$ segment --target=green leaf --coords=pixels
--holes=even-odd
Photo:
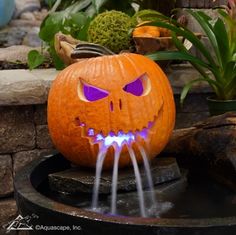
[[[38,66],[42,64],[45,60],[44,56],[41,54],[36,50],[31,50],[28,54],[28,60],[27,62],[30,70],[31,70],[38,67]]]
[[[202,82],[200,81],[205,81],[205,79],[203,78],[198,78],[200,79],[196,79],[186,84],[183,89],[181,93],[180,100],[181,105],[183,105],[183,103],[189,91],[195,83]]]
[[[62,27],[64,17],[62,13],[57,12],[51,14],[47,17],[46,18],[41,25],[40,29],[39,36],[42,40],[46,42],[51,42],[49,41],[54,40],[54,35],[58,32],[59,32]]]
[[[176,47],[179,51],[182,51],[189,54],[188,50],[187,50],[183,44],[176,35],[175,33],[172,33],[172,39]],[[202,66],[194,61],[190,61],[190,62],[195,69],[204,77],[207,79],[210,79],[208,75],[206,73],[204,69],[203,67],[202,69]]]
[[[77,12],[79,13],[72,14],[71,17],[71,23],[74,24],[76,25],[73,27],[77,27],[79,28],[83,27],[87,20],[87,16],[82,12]]]
[[[171,23],[161,22],[159,20],[146,25],[152,25],[160,27],[166,28],[174,32],[179,36],[182,36],[190,41],[202,54],[208,61],[210,65],[217,67],[215,64],[215,62],[212,57],[209,51],[208,50],[198,37],[192,32],[186,28],[184,27],[179,27],[179,24],[176,25],[170,24],[174,22],[175,24],[177,23],[173,20],[172,19]]]
[[[108,1],[106,0],[92,0],[92,4],[93,4],[96,10],[97,14],[100,12],[100,8]]]
[[[63,62],[58,56],[55,50],[54,45],[50,45],[49,52],[53,60],[53,63],[54,65],[57,70],[61,70],[65,68],[65,64]]]
[[[226,65],[229,59],[229,40],[227,32],[225,28],[225,24],[223,22],[220,18],[218,18],[214,26],[214,31],[216,38],[220,55],[223,67],[225,68]]]
[[[75,37],[78,39],[83,41],[87,41],[88,37],[88,30],[91,20],[89,17],[86,22],[82,28],[80,30],[77,36]]]
[[[153,54],[148,54],[147,57],[153,60],[157,60],[155,61],[162,60],[184,60],[193,62],[198,64],[206,68],[209,68],[209,65],[203,61],[185,52],[179,51],[158,51],[160,52],[151,53]]]
[[[203,12],[199,11],[196,12],[192,10],[188,10],[188,14],[189,12],[197,21],[200,25],[201,27],[204,31],[210,41],[215,53],[217,59],[219,64],[222,64],[221,58],[218,45],[215,34],[214,33],[212,25],[208,22],[212,19]],[[214,62],[213,58],[212,59]]]
[[[185,52],[181,51],[162,51],[146,55],[149,58],[156,61],[161,60],[184,60],[188,61],[195,67],[194,65],[197,65],[196,69],[197,67],[197,70],[199,66],[212,70],[212,68],[207,64],[203,61]],[[201,79],[209,83],[210,87],[211,85],[213,89],[216,90],[220,87],[220,84],[216,81],[212,79],[210,79],[208,75],[207,76],[205,72],[201,72],[202,68],[201,70],[198,70],[203,77]]]

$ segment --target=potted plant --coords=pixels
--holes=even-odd
[[[203,44],[199,37],[175,20],[160,14],[158,21],[151,23],[154,25],[166,28],[172,31],[172,39],[175,45],[178,50],[174,51],[161,51],[150,54],[149,57],[154,60],[184,60],[189,61],[200,74],[199,78],[186,84],[181,93],[181,104],[194,83],[205,81],[210,85],[216,96],[208,98],[209,110],[212,115],[223,113],[227,111],[236,111],[236,0],[229,0],[227,8],[218,10],[220,17],[214,19],[207,15],[202,11],[187,10],[187,12],[195,18],[208,38],[211,46],[210,48]],[[196,47],[204,59],[202,59],[191,54],[191,52],[187,50],[183,42],[179,38],[179,36],[184,37],[188,42]]]

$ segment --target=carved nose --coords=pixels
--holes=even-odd
[[[110,111],[113,112],[114,110],[114,105],[113,101],[110,101]],[[122,101],[120,98],[118,104],[118,109],[122,110]]]
[[[110,111],[113,112],[114,110],[114,108],[113,101],[110,101]]]
[[[122,110],[122,102],[120,98],[119,101],[119,109]]]

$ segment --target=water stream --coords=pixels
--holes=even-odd
[[[96,211],[98,207],[98,203],[99,189],[101,176],[103,165],[104,160],[106,155],[107,149],[105,146],[100,146],[98,156],[97,155],[96,172],[95,179],[93,191],[92,204],[92,210],[94,210]]]
[[[147,179],[147,183],[149,192],[145,194],[150,198],[145,200],[144,196],[142,179],[141,177],[134,150],[132,148],[130,143],[126,143],[133,167],[136,181],[136,185],[139,203],[140,214],[142,217],[146,217],[151,214],[153,209],[154,210],[157,204],[156,202],[153,183],[150,167],[147,155],[145,149],[141,146],[137,146],[140,152],[143,160],[145,173]],[[97,159],[96,168],[95,180],[94,184],[92,200],[92,210],[99,211],[99,188],[104,160],[105,158],[108,147],[101,144]],[[113,170],[112,176],[111,197],[111,214],[117,214],[117,195],[118,173],[118,168],[120,156],[121,151],[123,146],[113,143],[115,151]],[[146,208],[145,201],[149,202],[149,206]]]
[[[157,205],[157,203],[155,195],[153,180],[152,178],[150,165],[149,162],[145,149],[140,145],[138,145],[139,150],[141,154],[143,160],[145,172],[146,178],[147,176],[147,180],[149,191],[149,195],[151,204],[150,206],[150,210],[155,209],[155,208]],[[151,210],[150,213],[152,213]]]
[[[117,202],[116,204],[117,198],[117,190],[118,170],[118,166],[120,155],[121,149],[122,148],[118,147],[115,153],[114,164],[113,168],[112,185],[112,193],[111,208],[111,212],[112,214],[116,214],[117,209],[116,208]]]

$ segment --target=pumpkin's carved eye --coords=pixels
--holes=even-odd
[[[128,84],[123,87],[123,90],[128,93],[130,93],[136,96],[140,96],[146,94],[147,94],[150,89],[150,83],[146,73],[142,75],[139,78]]]
[[[100,88],[98,88],[83,82],[80,82],[79,88],[78,90],[78,94],[81,99],[88,101],[94,101],[102,99],[108,96],[108,91],[106,91]]]

